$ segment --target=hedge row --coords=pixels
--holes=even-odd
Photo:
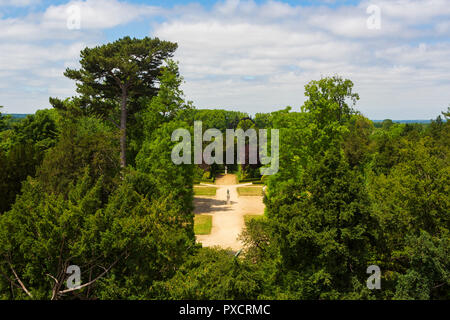
[[[261,179],[259,178],[249,178],[245,179],[241,179],[240,178],[239,183],[256,182],[261,181]]]
[[[203,183],[201,182],[206,183],[213,183],[215,182],[215,178],[211,178],[209,179],[194,179],[194,184]]]
[[[253,181],[252,184],[257,185],[263,185],[264,183],[265,182],[258,180],[260,181]]]

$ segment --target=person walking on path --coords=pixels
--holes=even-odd
[[[230,192],[228,188],[227,190],[227,205],[231,204],[230,203]]]

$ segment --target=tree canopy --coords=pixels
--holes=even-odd
[[[128,118],[140,109],[139,98],[144,97],[151,98],[158,93],[158,81],[164,61],[172,57],[174,52],[177,48],[177,44],[166,41],[162,41],[157,38],[152,39],[147,37],[142,39],[125,37],[114,42],[92,48],[87,48],[81,51],[80,70],[66,69],[65,76],[77,82],[77,91],[83,98],[83,107],[88,108],[90,113],[99,114],[115,123],[120,130],[121,162],[122,167],[126,167],[126,152],[127,124]],[[60,105],[54,101],[55,106]]]

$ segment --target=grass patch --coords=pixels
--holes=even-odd
[[[207,235],[211,233],[212,225],[212,216],[210,215],[196,215],[194,218],[194,233],[197,235]]]
[[[258,186],[254,186],[250,187],[238,187],[237,190],[239,196],[262,196],[263,194],[262,187]]]
[[[213,187],[194,186],[194,195],[199,196],[215,196],[217,188]]]
[[[266,217],[263,215],[258,215],[250,214],[246,214],[248,215],[244,215],[244,221],[246,225],[249,221],[254,220],[262,220]]]

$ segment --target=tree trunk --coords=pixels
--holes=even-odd
[[[126,167],[126,130],[127,114],[127,110],[126,106],[127,102],[127,93],[126,88],[122,88],[122,96],[121,107],[120,134],[120,145],[121,149],[120,156],[121,167],[124,168]]]

